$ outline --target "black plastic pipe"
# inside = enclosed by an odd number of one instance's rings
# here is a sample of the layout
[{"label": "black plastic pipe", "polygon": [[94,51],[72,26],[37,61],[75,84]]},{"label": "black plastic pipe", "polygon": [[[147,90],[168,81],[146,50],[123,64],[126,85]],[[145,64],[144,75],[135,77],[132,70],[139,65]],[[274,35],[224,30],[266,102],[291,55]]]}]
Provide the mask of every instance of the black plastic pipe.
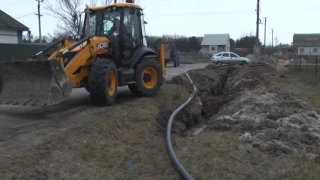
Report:
[{"label": "black plastic pipe", "polygon": [[[193,71],[198,70],[200,69],[193,69],[185,72],[185,73],[194,89],[192,93],[187,100],[174,111],[171,115],[168,121],[166,135],[166,145],[169,156],[174,166],[181,176],[186,180],[193,180],[192,176],[188,173],[179,161],[175,154],[175,153],[172,146],[172,140],[171,134],[173,121],[175,116],[187,105],[190,103],[190,102],[194,97],[197,92],[197,88],[194,84],[188,73],[189,71]],[[264,63],[260,63],[262,64],[250,65],[248,66],[250,67],[263,66],[267,65]],[[225,66],[220,66],[214,68],[219,68],[231,66],[233,65],[223,65]]]},{"label": "black plastic pipe", "polygon": [[193,180],[193,179],[190,174],[186,171],[179,161],[175,154],[172,146],[171,135],[172,124],[175,116],[177,115],[177,113],[181,111],[184,107],[190,103],[190,102],[194,97],[197,91],[197,89],[192,80],[186,71],[185,73],[187,76],[194,89],[192,94],[190,95],[188,99],[173,112],[170,117],[167,125],[166,140],[166,145],[169,156],[173,164],[181,176],[186,180]]}]

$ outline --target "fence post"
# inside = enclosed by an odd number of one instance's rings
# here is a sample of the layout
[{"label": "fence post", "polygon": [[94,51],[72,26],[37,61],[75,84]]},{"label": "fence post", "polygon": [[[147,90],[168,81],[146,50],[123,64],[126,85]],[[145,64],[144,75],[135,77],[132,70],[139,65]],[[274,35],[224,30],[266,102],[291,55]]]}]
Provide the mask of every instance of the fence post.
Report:
[{"label": "fence post", "polygon": [[301,58],[302,58],[300,53],[299,65],[299,69],[298,67],[299,73],[301,69]]},{"label": "fence post", "polygon": [[317,76],[317,57],[316,55],[316,59],[315,72],[315,76]]}]

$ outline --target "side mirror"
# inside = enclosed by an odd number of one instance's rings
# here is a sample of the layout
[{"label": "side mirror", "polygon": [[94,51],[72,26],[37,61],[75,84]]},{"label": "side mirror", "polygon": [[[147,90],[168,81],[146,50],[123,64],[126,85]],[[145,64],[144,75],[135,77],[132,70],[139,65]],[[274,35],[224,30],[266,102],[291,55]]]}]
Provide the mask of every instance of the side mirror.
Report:
[{"label": "side mirror", "polygon": [[114,37],[119,37],[119,33],[115,32],[113,34]]}]

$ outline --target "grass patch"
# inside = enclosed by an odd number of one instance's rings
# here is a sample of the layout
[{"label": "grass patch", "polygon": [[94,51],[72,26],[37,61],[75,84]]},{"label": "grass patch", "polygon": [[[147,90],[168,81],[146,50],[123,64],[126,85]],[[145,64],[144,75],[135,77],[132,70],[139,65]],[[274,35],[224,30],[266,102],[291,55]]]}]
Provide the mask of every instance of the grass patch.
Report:
[{"label": "grass patch", "polygon": [[278,156],[271,155],[253,148],[249,145],[243,144],[238,141],[239,134],[235,134],[230,132],[205,132],[196,137],[186,139],[178,137],[177,136],[175,141],[177,152],[177,156],[181,159],[182,163],[185,167],[195,179],[212,179],[245,180],[254,180],[285,179],[289,180],[308,179],[320,179],[320,166],[305,157],[288,155]]},{"label": "grass patch", "polygon": [[[173,109],[187,98],[188,94],[186,89],[175,85],[165,84],[158,96],[151,98],[133,98],[125,94],[119,97],[116,105],[109,107],[90,107],[86,110],[75,114],[72,118],[76,118],[82,124],[78,127],[67,131],[59,136],[49,137],[39,145],[16,149],[0,154],[0,179],[133,179],[176,179],[180,178],[171,163],[166,150],[164,132],[159,132],[156,116],[160,110],[161,106],[166,106]],[[195,179],[256,179],[319,179],[320,166],[301,156],[275,156],[262,152],[240,143],[237,138],[239,134],[216,132],[203,132],[196,137],[185,138],[174,135],[173,142],[174,149],[182,163]]]},{"label": "grass patch", "polygon": [[285,75],[285,78],[281,78],[278,76],[269,76],[269,80],[270,78],[274,83],[287,90],[303,98],[313,106],[317,108],[320,108],[320,74],[316,77],[314,72],[313,72],[309,70],[303,70],[299,71],[295,69],[289,69],[288,71],[281,73]]},{"label": "grass patch", "polygon": [[118,98],[118,103],[110,107],[89,107],[86,111],[77,113],[73,118],[78,118],[81,123],[80,127],[68,131],[58,136],[47,138],[45,142],[37,146],[31,146],[27,148],[15,149],[10,152],[0,155],[0,179],[80,179],[178,179],[179,177],[172,165],[167,154],[163,132],[159,132],[156,116],[158,114],[160,106],[165,106],[171,109],[179,105],[186,99],[188,94],[186,89],[172,85],[166,84],[155,98],[134,98],[130,95],[124,94]]}]

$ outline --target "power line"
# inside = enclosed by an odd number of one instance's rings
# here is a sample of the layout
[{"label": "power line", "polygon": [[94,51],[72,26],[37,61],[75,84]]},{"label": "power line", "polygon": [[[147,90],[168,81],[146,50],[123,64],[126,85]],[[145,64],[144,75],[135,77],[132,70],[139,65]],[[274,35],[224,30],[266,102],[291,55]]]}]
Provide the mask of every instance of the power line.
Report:
[{"label": "power line", "polygon": [[[249,14],[253,14],[253,12],[251,11],[222,11],[220,12],[194,12],[176,13],[154,13],[154,14],[149,13],[145,13],[146,16],[183,16],[192,15],[190,16],[199,15],[232,15]],[[271,10],[265,10],[264,9],[263,14],[272,13],[282,13],[283,15],[283,9],[275,9]],[[310,11],[310,9],[303,9],[296,7],[295,7],[291,9],[294,10],[305,10]],[[260,2],[259,9],[259,14],[261,14],[262,13],[261,8],[261,4]],[[292,8],[287,8],[290,9]]]},{"label": "power line", "polygon": [[29,5],[29,2],[28,2],[24,0],[20,2],[18,2],[16,1],[7,3],[5,4],[1,4],[1,8],[5,7],[6,6],[10,6],[19,4],[19,5],[23,4],[27,4],[28,3]]},{"label": "power line", "polygon": [[178,13],[170,13],[162,14],[164,13],[160,14],[162,13],[156,14],[147,14],[145,15],[152,16],[178,16],[182,15],[180,16],[191,15],[219,15],[232,14],[236,15],[243,14],[252,14],[252,12],[244,11],[234,11],[232,12],[194,12]]},{"label": "power line", "polygon": [[28,16],[35,14],[32,12],[33,13],[29,13],[15,18],[16,19],[18,19]]}]

